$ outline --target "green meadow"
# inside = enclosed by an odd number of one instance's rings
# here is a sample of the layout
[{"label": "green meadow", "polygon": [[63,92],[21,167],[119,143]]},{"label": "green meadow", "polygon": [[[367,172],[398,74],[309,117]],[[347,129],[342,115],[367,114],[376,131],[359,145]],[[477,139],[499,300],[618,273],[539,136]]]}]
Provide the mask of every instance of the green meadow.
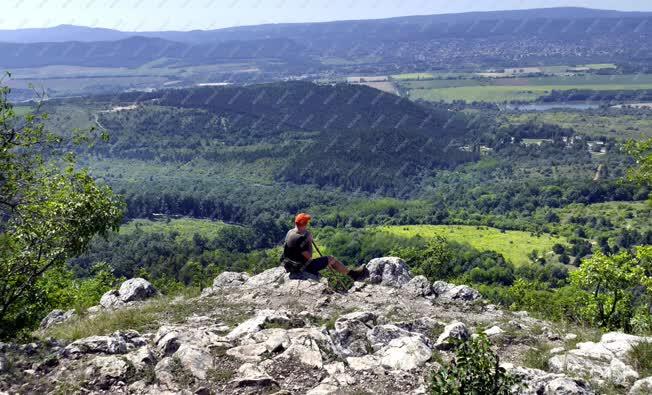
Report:
[{"label": "green meadow", "polygon": [[502,231],[496,228],[472,226],[452,225],[412,225],[410,226],[384,226],[377,229],[399,236],[431,238],[438,236],[443,236],[449,240],[461,243],[466,243],[479,250],[492,250],[501,254],[507,259],[517,266],[529,262],[528,256],[533,250],[537,250],[540,254],[547,254],[552,252],[553,245],[558,243],[566,245],[567,242],[565,238],[544,234],[537,236],[528,232],[518,231]]}]

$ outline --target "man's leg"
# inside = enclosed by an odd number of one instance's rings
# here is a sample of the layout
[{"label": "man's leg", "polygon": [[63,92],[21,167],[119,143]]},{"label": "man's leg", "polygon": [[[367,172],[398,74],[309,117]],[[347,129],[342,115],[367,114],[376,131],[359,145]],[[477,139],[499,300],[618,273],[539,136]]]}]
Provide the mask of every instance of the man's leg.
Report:
[{"label": "man's leg", "polygon": [[342,274],[347,275],[349,274],[349,269],[345,266],[333,256],[329,256],[328,259],[328,264],[329,268]]}]

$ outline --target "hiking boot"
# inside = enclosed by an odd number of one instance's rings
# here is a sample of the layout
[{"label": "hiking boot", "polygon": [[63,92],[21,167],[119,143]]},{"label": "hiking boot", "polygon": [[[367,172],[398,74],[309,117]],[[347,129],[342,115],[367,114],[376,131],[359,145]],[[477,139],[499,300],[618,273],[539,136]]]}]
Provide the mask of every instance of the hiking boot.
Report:
[{"label": "hiking boot", "polygon": [[366,278],[369,274],[368,270],[367,270],[366,266],[362,266],[349,270],[348,275],[355,281],[357,281]]}]

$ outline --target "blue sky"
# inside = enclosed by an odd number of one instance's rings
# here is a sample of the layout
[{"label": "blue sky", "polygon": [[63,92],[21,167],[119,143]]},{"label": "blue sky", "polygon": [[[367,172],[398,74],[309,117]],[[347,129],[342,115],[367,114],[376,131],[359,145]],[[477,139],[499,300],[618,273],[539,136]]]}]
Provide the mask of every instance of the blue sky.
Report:
[{"label": "blue sky", "polygon": [[211,29],[234,26],[268,23],[330,21],[335,20],[380,18],[396,16],[529,8],[571,6],[638,11],[652,11],[652,0],[626,0],[622,1],[606,0],[506,0],[500,1],[486,0],[312,0],[1,0],[0,17],[0,29],[55,26],[61,24],[71,24],[111,28],[130,31]]}]

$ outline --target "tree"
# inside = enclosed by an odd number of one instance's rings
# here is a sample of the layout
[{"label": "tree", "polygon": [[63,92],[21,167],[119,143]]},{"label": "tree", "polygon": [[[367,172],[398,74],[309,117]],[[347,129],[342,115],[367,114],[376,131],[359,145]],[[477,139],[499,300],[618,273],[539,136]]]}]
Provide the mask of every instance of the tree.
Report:
[{"label": "tree", "polygon": [[639,290],[643,290],[649,293],[652,289],[652,274],[649,269],[650,253],[650,246],[637,248],[637,255],[632,254],[628,251],[623,251],[616,255],[608,256],[598,250],[591,258],[583,261],[579,269],[571,273],[571,283],[575,286],[588,291],[591,296],[585,312],[599,326],[610,328],[622,328],[629,330],[630,321],[634,313],[634,299]]},{"label": "tree", "polygon": [[74,132],[69,137],[46,131],[44,125],[47,115],[37,112],[21,117],[17,116],[12,105],[8,100],[9,88],[0,86],[0,337],[10,336],[17,330],[30,325],[36,319],[30,299],[43,275],[50,270],[63,266],[68,258],[84,253],[92,237],[97,234],[105,235],[109,230],[118,228],[122,218],[122,204],[108,186],[97,184],[87,171],[77,169],[72,148],[75,144],[94,141],[93,132]]},{"label": "tree", "polygon": [[632,141],[627,144],[626,149],[629,154],[633,157],[636,162],[637,166],[630,169],[629,174],[630,179],[643,185],[652,186],[652,139],[641,142]]}]

